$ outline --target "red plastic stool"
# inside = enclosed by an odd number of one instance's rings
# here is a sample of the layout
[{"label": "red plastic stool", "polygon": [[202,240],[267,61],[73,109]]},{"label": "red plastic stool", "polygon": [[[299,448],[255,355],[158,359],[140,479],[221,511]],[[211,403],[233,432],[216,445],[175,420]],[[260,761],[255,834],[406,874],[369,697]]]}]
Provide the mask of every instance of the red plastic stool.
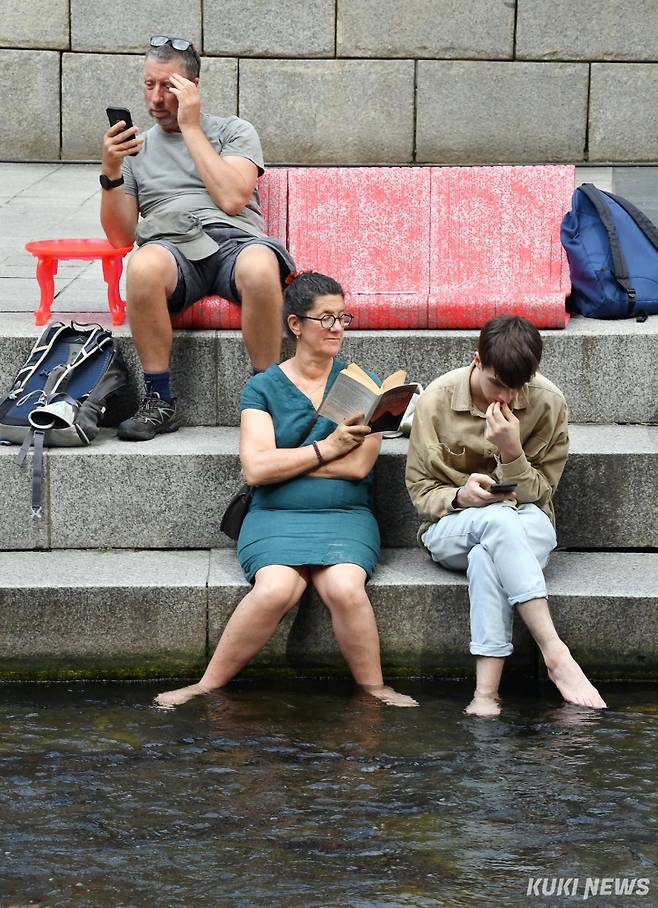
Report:
[{"label": "red plastic stool", "polygon": [[119,283],[123,268],[122,261],[124,256],[131,251],[133,245],[116,249],[107,240],[95,239],[53,239],[25,243],[25,249],[38,258],[36,276],[40,289],[40,304],[35,313],[35,325],[44,325],[49,321],[54,295],[54,280],[60,260],[102,260],[103,278],[107,285],[108,306],[114,326],[122,325],[125,315],[125,302],[121,297],[119,291]]}]

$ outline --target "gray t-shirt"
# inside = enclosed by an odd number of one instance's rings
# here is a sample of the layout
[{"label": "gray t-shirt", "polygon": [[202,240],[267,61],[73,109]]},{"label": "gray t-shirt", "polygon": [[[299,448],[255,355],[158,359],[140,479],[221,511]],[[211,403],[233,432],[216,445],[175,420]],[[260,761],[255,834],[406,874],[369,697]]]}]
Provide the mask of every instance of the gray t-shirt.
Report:
[{"label": "gray t-shirt", "polygon": [[[144,142],[138,155],[124,158],[122,165],[125,192],[136,197],[140,213],[144,218],[156,209],[160,212],[183,211],[196,215],[204,226],[215,224],[228,224],[257,236],[265,235],[265,227],[260,208],[257,186],[245,207],[236,215],[229,215],[217,206],[198,173],[180,132],[167,133],[156,123],[143,134]],[[234,116],[223,118],[202,113],[200,125],[207,138],[220,155],[233,155],[247,158],[257,165],[259,176],[265,172],[259,137],[251,123]]]}]

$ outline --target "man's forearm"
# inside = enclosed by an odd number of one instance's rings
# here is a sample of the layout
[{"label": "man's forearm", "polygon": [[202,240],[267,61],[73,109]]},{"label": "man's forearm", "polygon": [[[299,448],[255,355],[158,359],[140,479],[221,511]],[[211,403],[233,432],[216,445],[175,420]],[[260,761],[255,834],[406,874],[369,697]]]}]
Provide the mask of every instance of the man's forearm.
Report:
[{"label": "man's forearm", "polygon": [[[405,478],[406,487],[413,505],[421,519],[435,521],[455,510],[454,499],[459,487],[452,481],[446,477],[439,479],[423,473],[408,463]],[[463,483],[467,480],[467,476],[463,476]],[[460,509],[464,504],[459,504]]]},{"label": "man's forearm", "polygon": [[136,224],[135,205],[131,197],[126,194],[121,187],[109,190],[102,190],[100,219],[104,231],[109,242],[116,248],[131,245],[134,241]]},{"label": "man's forearm", "polygon": [[253,189],[237,168],[223,159],[212,146],[200,126],[189,126],[181,130],[186,145],[194,161],[197,170],[209,193],[219,208],[229,215],[236,215],[244,208],[252,193]]},{"label": "man's forearm", "polygon": [[496,480],[503,482],[517,482],[516,497],[519,503],[533,503],[540,507],[552,499],[564,465],[564,458],[559,462],[548,464],[542,464],[535,468],[524,452],[519,458],[513,461],[501,461],[495,472]]}]

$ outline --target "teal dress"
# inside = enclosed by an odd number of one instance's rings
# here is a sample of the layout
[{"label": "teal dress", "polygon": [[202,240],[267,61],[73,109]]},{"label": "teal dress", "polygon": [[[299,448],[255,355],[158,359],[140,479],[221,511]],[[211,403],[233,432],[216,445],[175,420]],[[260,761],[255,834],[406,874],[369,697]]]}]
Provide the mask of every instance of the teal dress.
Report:
[{"label": "teal dress", "polygon": [[[256,487],[238,539],[237,553],[246,578],[250,583],[261,567],[268,565],[329,565],[341,563],[356,563],[371,575],[378,559],[380,544],[379,528],[372,511],[373,472],[361,480],[346,480],[302,475],[283,482]],[[272,417],[277,448],[300,447],[325,438],[333,432],[337,424],[321,416],[300,442],[300,437],[316,412],[312,402],[290,380],[277,364],[267,370],[251,378],[244,386],[240,403],[241,409],[258,409],[269,413]],[[329,389],[345,363],[335,359],[325,390]]]}]

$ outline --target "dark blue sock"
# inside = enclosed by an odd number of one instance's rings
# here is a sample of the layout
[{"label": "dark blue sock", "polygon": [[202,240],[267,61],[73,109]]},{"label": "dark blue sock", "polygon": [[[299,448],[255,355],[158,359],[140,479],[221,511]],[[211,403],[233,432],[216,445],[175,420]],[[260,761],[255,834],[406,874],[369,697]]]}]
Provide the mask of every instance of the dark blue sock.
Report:
[{"label": "dark blue sock", "polygon": [[172,401],[172,395],[170,385],[170,371],[163,372],[145,372],[144,377],[147,393],[157,392],[161,399],[167,401]]}]

